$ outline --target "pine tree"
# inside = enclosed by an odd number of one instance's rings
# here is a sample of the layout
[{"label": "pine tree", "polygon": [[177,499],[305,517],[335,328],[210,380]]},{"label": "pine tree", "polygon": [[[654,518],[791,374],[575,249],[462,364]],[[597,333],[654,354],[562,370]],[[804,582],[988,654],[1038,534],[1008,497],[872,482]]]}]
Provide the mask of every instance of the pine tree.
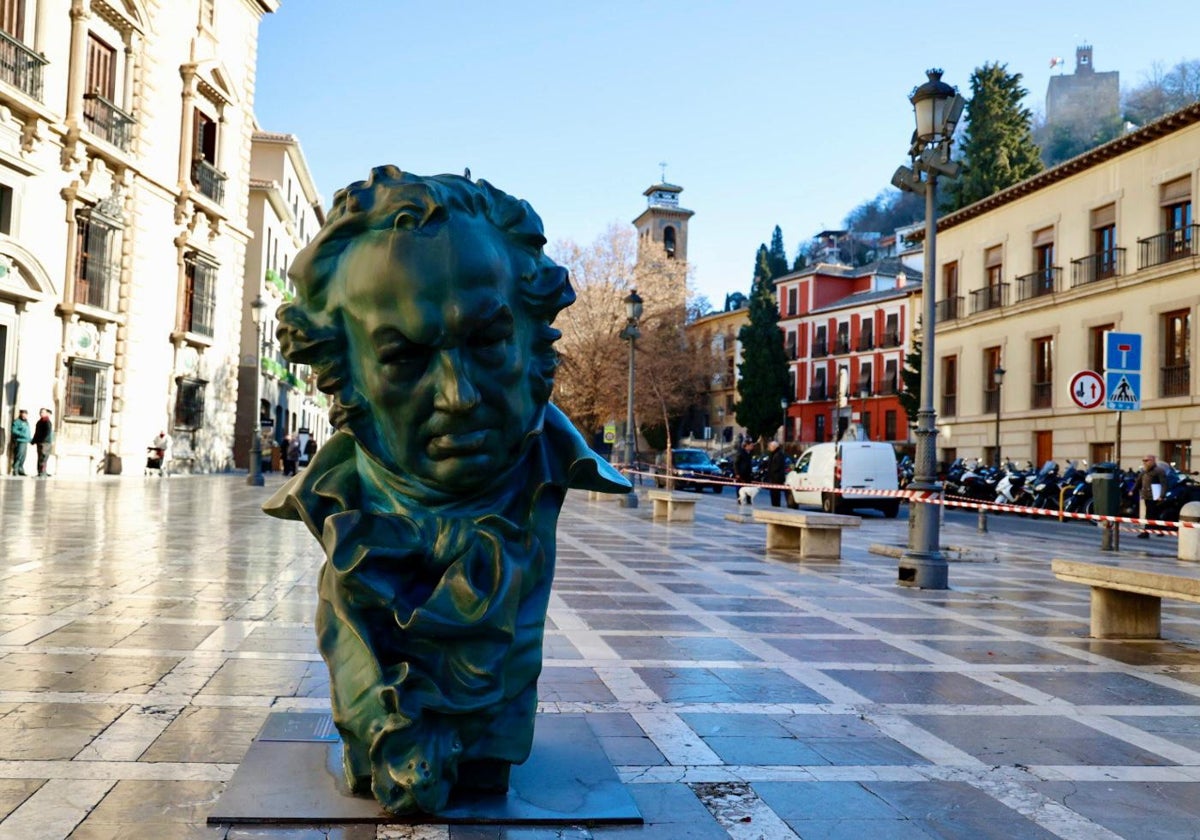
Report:
[{"label": "pine tree", "polygon": [[761,250],[748,306],[748,323],[741,328],[738,338],[742,345],[742,361],[739,366],[738,401],[734,408],[737,421],[752,437],[765,439],[773,435],[782,423],[781,401],[789,396],[788,362],[783,344],[783,333],[778,325],[779,313],[774,294],[766,248]]},{"label": "pine tree", "polygon": [[1040,151],[1033,139],[1031,131],[1031,112],[1020,104],[1027,91],[1021,85],[1022,74],[1006,72],[1007,65],[992,63],[976,69],[971,76],[971,98],[966,107],[966,125],[961,147],[962,174],[947,185],[948,207],[952,212],[1015,184],[1041,171]]},{"label": "pine tree", "polygon": [[768,254],[768,260],[767,264],[770,271],[771,279],[776,280],[790,272],[781,229],[777,224],[773,231]]}]

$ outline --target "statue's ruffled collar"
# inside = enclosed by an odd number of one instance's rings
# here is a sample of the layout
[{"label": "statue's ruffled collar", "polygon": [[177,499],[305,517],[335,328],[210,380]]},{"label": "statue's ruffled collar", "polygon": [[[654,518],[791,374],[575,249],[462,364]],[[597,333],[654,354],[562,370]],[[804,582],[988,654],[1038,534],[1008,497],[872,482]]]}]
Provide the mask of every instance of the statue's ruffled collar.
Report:
[{"label": "statue's ruffled collar", "polygon": [[[380,504],[387,504],[391,512],[402,512],[414,502],[406,502],[413,487],[407,478],[390,471],[359,446],[352,434],[339,431],[313,456],[305,470],[283,485],[263,506],[263,511],[275,517],[303,521],[313,534],[320,538],[326,517],[342,511],[369,508],[381,513]],[[614,493],[630,492],[632,486],[609,464],[593,452],[558,407],[548,403],[540,431],[515,471],[527,472],[520,480],[499,481],[500,489],[481,499],[462,500],[448,497],[427,497],[422,506],[453,514],[456,508],[487,506],[486,512],[500,512],[521,487],[527,488],[535,499],[546,486]]]}]

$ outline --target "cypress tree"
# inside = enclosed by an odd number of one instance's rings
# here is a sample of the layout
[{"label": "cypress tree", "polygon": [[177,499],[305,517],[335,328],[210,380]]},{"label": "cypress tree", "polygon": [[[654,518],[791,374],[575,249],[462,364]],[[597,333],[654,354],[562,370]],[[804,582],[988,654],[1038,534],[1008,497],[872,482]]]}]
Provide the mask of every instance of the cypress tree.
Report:
[{"label": "cypress tree", "polygon": [[752,437],[763,439],[772,436],[782,423],[781,400],[789,397],[788,362],[784,348],[783,333],[778,325],[779,317],[766,249],[762,248],[760,252],[748,306],[748,323],[742,326],[738,336],[742,346],[742,361],[739,366],[738,401],[734,408],[737,421]]},{"label": "cypress tree", "polygon": [[780,226],[776,225],[773,232],[768,253],[768,260],[767,264],[770,271],[770,275],[773,280],[780,278],[789,272],[789,266]]},{"label": "cypress tree", "polygon": [[980,200],[1036,174],[1043,169],[1039,149],[1032,136],[1031,112],[1020,104],[1027,92],[1021,85],[1021,73],[1007,73],[1007,64],[992,63],[976,69],[972,74],[970,82],[972,94],[966,108],[965,128],[961,148],[962,173],[958,179],[949,181],[947,188],[949,210],[956,210]]}]

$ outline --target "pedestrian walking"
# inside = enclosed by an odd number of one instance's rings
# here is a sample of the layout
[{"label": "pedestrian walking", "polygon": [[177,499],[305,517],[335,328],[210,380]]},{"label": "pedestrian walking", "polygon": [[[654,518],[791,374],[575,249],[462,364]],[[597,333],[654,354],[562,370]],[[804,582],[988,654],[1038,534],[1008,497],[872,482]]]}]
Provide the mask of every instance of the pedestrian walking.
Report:
[{"label": "pedestrian walking", "polygon": [[297,471],[297,467],[301,454],[301,449],[298,437],[285,436],[283,444],[284,448],[283,461],[283,476],[291,476],[295,475]]},{"label": "pedestrian walking", "polygon": [[309,462],[316,453],[318,449],[318,445],[314,437],[310,436],[307,441],[304,448],[304,458],[305,466]]},{"label": "pedestrian walking", "polygon": [[752,500],[757,491],[756,487],[744,485],[752,485],[753,479],[753,459],[752,455],[753,443],[749,440],[744,440],[734,460],[734,471],[735,477],[740,485],[736,491],[737,502],[739,506],[752,504]]},{"label": "pedestrian walking", "polygon": [[[768,443],[768,458],[765,471],[765,481],[770,485],[783,485],[785,480],[787,464],[785,454],[778,441],[773,440]],[[768,487],[772,507],[780,507],[781,497],[784,491],[777,486]]]},{"label": "pedestrian walking", "polygon": [[[1148,455],[1143,458],[1143,469],[1137,480],[1136,487],[1140,502],[1140,519],[1157,519],[1166,480],[1165,470],[1157,462],[1156,456]],[[1136,537],[1140,539],[1148,539],[1150,535],[1148,529],[1143,529]]]},{"label": "pedestrian walking", "polygon": [[41,408],[31,441],[35,445],[37,453],[37,477],[50,477],[48,470],[48,461],[53,449],[54,433],[51,410],[47,408]]},{"label": "pedestrian walking", "polygon": [[11,427],[12,454],[11,473],[18,476],[25,476],[24,463],[26,459],[29,444],[32,438],[32,434],[28,419],[28,410],[20,409]]}]

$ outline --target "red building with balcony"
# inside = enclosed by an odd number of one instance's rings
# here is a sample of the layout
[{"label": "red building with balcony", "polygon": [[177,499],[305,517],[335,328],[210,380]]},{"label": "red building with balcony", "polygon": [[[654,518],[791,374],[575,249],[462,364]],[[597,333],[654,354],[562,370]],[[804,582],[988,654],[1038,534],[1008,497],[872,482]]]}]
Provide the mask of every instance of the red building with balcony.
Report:
[{"label": "red building with balcony", "polygon": [[908,418],[897,397],[903,386],[901,374],[921,300],[921,274],[904,265],[898,258],[888,257],[857,268],[836,262],[820,262],[777,279],[775,285],[786,349],[791,367],[794,400],[789,408],[785,439],[803,446],[848,435],[905,445],[909,440]]}]

